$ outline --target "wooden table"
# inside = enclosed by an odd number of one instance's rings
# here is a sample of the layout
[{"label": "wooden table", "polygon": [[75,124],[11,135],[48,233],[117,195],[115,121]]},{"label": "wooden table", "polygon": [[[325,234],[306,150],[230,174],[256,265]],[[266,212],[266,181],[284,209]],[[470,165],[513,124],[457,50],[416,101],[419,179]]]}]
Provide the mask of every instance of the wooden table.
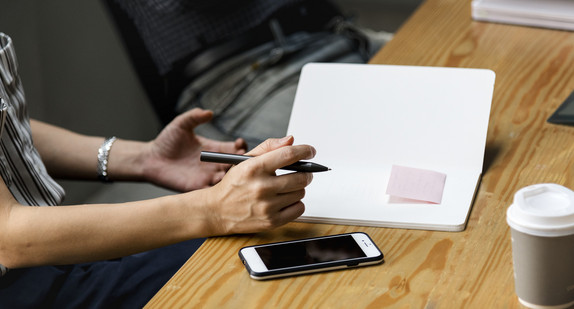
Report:
[{"label": "wooden table", "polygon": [[[374,57],[372,63],[383,64],[486,68],[496,72],[496,81],[486,147],[483,178],[465,231],[456,233],[430,231],[314,224],[292,223],[270,232],[253,235],[211,238],[200,249],[158,293],[148,304],[148,308],[283,308],[379,308],[383,307],[432,308],[511,308],[520,307],[515,294],[510,236],[506,219],[506,209],[512,203],[514,192],[530,184],[552,182],[574,189],[574,127],[549,124],[546,120],[574,88],[574,32],[568,32],[471,21],[470,0],[427,0],[397,33],[395,38]],[[385,254],[385,264],[375,266],[261,282],[249,278],[237,255],[238,250],[243,246],[353,231],[363,231],[369,233]]]}]

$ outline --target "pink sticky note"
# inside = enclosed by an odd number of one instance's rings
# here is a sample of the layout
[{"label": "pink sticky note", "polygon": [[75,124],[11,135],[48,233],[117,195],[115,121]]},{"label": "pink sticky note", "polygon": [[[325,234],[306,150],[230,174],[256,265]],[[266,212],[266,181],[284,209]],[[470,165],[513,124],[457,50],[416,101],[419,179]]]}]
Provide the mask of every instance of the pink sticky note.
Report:
[{"label": "pink sticky note", "polygon": [[386,193],[392,196],[397,197],[435,203],[440,205],[442,198],[446,178],[446,174],[428,170],[394,165],[392,166],[391,175],[388,184]]}]

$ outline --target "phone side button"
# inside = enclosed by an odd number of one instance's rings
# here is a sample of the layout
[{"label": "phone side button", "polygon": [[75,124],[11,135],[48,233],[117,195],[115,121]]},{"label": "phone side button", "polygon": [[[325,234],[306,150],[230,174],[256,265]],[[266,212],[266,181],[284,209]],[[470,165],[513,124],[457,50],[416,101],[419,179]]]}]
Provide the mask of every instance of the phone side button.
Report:
[{"label": "phone side button", "polygon": [[354,267],[359,265],[359,262],[352,262],[346,265],[349,267]]}]

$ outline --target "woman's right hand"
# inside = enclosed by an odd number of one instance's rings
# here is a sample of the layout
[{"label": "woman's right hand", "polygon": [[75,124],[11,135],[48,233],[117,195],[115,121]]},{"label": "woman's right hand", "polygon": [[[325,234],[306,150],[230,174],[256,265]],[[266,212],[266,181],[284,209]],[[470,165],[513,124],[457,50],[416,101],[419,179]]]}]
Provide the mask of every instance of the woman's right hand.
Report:
[{"label": "woman's right hand", "polygon": [[311,173],[294,172],[277,176],[275,170],[298,161],[312,159],[316,152],[312,146],[304,145],[293,146],[293,136],[288,136],[281,139],[268,139],[246,155],[255,156],[231,168],[224,177],[221,182],[205,191],[209,206],[206,210],[211,212],[209,225],[213,230],[208,234],[219,235],[242,233],[254,233],[278,227],[292,221],[302,215],[305,207],[301,200],[305,194],[305,187],[311,183],[313,177]]}]

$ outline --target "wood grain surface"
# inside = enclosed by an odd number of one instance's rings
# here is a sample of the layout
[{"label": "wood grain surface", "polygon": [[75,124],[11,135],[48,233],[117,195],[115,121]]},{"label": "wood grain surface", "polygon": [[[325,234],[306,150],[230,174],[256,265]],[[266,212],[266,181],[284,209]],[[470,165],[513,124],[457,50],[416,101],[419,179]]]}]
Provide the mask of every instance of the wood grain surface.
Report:
[{"label": "wood grain surface", "polygon": [[[531,184],[551,182],[574,188],[574,126],[548,124],[546,120],[574,89],[574,32],[551,30],[471,21],[469,0],[428,0],[413,14],[396,35],[372,60],[372,64],[387,64],[482,68],[491,69],[497,74],[487,140],[483,178],[465,230],[457,233],[333,225],[292,223],[270,232],[252,235],[211,238],[200,249],[158,293],[149,303],[147,308],[457,308],[520,308],[514,289],[512,257],[509,228],[506,222],[506,211],[518,189]],[[242,246],[355,231],[368,232],[385,254],[385,264],[368,267],[266,281],[251,280],[236,254]]]}]

